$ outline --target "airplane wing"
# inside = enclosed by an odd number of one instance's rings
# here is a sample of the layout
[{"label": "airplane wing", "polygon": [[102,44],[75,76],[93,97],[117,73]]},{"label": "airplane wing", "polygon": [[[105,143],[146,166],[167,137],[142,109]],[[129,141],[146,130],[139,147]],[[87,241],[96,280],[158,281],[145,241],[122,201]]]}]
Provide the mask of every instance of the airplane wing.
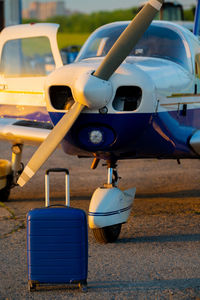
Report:
[{"label": "airplane wing", "polygon": [[7,118],[0,118],[0,140],[5,140],[10,141],[13,143],[27,144],[36,145],[42,143],[47,137],[53,127],[51,123],[49,122],[43,122],[24,120],[15,119]]}]

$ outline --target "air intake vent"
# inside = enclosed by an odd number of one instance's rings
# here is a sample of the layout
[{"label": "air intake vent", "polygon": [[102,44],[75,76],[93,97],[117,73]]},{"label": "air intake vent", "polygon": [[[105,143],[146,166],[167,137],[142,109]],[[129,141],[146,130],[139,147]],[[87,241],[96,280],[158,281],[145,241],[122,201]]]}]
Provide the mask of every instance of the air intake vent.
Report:
[{"label": "air intake vent", "polygon": [[141,102],[142,96],[142,91],[140,87],[136,86],[122,86],[117,89],[115,97],[113,101],[113,108],[118,111],[132,111],[136,110],[139,106]]},{"label": "air intake vent", "polygon": [[74,103],[74,101],[71,90],[68,86],[51,86],[49,92],[51,104],[55,109],[62,110],[69,110],[70,108]]}]

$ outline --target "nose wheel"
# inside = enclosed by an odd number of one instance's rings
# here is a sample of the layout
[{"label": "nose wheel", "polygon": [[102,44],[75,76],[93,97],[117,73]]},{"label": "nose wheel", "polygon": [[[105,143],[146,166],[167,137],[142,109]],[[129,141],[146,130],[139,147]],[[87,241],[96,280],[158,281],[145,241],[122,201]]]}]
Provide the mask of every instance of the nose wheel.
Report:
[{"label": "nose wheel", "polygon": [[106,226],[108,227],[98,228],[92,229],[94,237],[97,242],[102,244],[111,243],[115,242],[118,238],[120,234],[121,230],[122,224],[115,224],[117,225]]}]

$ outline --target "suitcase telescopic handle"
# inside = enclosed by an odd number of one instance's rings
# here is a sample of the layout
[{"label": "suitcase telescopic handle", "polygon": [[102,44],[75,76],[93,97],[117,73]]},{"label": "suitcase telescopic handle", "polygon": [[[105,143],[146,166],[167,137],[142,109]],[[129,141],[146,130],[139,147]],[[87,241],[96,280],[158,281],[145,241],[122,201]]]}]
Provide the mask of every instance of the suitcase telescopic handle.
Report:
[{"label": "suitcase telescopic handle", "polygon": [[66,206],[70,207],[70,197],[69,180],[69,173],[68,169],[62,168],[51,168],[47,170],[46,169],[45,176],[45,205],[47,208],[50,204],[49,195],[50,194],[49,191],[49,173],[54,172],[59,173],[64,172],[65,174],[65,196]]}]

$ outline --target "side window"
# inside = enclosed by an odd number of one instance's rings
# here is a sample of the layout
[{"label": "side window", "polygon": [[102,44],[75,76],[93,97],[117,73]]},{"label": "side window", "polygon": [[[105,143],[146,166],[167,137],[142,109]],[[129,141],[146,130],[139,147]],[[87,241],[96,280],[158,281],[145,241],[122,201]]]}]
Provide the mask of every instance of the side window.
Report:
[{"label": "side window", "polygon": [[5,77],[24,77],[43,76],[47,75],[55,69],[55,63],[52,54],[49,39],[46,37],[33,37],[29,38],[11,40],[6,42],[3,48],[1,60],[1,67],[0,65],[1,72],[3,72]]},{"label": "side window", "polygon": [[195,76],[200,79],[200,53],[196,55],[195,60]]}]

